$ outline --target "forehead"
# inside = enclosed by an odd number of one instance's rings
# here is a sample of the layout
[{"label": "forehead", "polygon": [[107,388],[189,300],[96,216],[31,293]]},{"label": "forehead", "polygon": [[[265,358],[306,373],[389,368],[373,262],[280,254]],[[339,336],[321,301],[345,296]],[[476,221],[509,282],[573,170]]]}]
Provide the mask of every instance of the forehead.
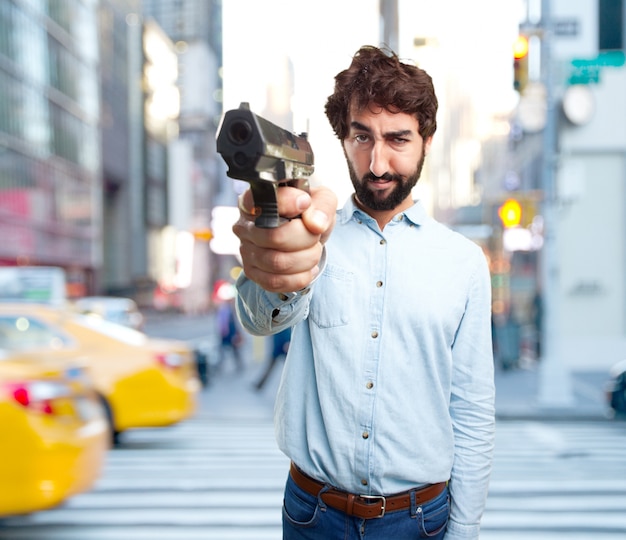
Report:
[{"label": "forehead", "polygon": [[419,124],[416,117],[407,113],[401,112],[393,112],[381,106],[371,104],[366,107],[360,109],[351,104],[348,115],[348,126],[351,130],[357,127],[364,127],[372,131],[379,131],[382,133],[389,132],[408,131],[419,132]]}]

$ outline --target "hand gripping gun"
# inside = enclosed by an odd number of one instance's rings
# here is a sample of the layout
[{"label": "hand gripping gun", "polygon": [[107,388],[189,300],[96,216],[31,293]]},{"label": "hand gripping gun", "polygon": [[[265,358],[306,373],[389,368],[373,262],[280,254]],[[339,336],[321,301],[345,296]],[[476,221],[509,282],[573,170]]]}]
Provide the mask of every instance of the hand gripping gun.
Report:
[{"label": "hand gripping gun", "polygon": [[226,112],[222,120],[217,137],[217,150],[229,167],[227,175],[232,178],[249,182],[255,205],[261,211],[255,221],[256,226],[264,228],[278,227],[283,221],[278,214],[277,199],[277,189],[281,186],[290,186],[309,191],[308,178],[314,171],[314,155],[305,134],[297,135],[286,130],[253,113],[247,103],[243,102],[238,109],[233,109]]}]

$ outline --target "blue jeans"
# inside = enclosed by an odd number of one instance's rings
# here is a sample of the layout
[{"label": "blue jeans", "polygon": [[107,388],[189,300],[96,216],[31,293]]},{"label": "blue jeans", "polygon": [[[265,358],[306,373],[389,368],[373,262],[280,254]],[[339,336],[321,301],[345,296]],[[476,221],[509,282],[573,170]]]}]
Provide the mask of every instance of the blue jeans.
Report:
[{"label": "blue jeans", "polygon": [[422,505],[412,504],[410,509],[386,513],[382,518],[364,519],[350,516],[325,504],[319,495],[315,497],[298,487],[289,475],[286,485],[283,509],[283,540],[413,540],[420,539],[443,540],[445,533],[450,511],[448,487],[438,496]]}]

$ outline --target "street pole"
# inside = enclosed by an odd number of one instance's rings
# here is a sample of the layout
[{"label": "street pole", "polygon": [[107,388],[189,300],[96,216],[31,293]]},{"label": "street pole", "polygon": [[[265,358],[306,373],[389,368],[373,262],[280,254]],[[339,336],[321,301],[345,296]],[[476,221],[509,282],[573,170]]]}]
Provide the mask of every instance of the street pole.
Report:
[{"label": "street pole", "polygon": [[571,377],[567,364],[567,359],[563,358],[560,348],[561,333],[560,322],[560,284],[558,248],[558,195],[556,187],[557,147],[557,109],[555,95],[554,66],[552,60],[551,42],[552,38],[552,21],[550,5],[551,0],[541,0],[543,37],[541,43],[541,65],[542,79],[545,85],[547,114],[543,135],[544,148],[542,168],[544,236],[541,260],[541,292],[543,313],[541,334],[542,350],[539,367],[539,383],[537,401],[540,408],[563,408],[572,406],[574,402]]}]

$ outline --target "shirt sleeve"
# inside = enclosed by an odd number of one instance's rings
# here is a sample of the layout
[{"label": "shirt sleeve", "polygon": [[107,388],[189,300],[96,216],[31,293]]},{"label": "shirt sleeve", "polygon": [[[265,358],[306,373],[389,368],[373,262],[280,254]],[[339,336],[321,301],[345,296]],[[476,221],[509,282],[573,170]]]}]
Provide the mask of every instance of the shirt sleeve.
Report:
[{"label": "shirt sleeve", "polygon": [[495,391],[491,328],[491,283],[486,261],[481,253],[472,278],[465,313],[456,335],[452,351],[453,369],[450,409],[455,441],[455,455],[450,481],[451,505],[451,515],[445,540],[478,540],[480,523],[486,502],[494,450],[495,428]]},{"label": "shirt sleeve", "polygon": [[246,277],[243,271],[235,283],[237,293],[236,308],[238,317],[243,327],[252,335],[263,336],[274,334],[293,326],[307,317],[310,300],[315,283],[326,269],[327,253],[324,245],[318,266],[320,270],[314,280],[306,287],[298,291],[285,293],[272,293],[264,290],[257,284]]}]

